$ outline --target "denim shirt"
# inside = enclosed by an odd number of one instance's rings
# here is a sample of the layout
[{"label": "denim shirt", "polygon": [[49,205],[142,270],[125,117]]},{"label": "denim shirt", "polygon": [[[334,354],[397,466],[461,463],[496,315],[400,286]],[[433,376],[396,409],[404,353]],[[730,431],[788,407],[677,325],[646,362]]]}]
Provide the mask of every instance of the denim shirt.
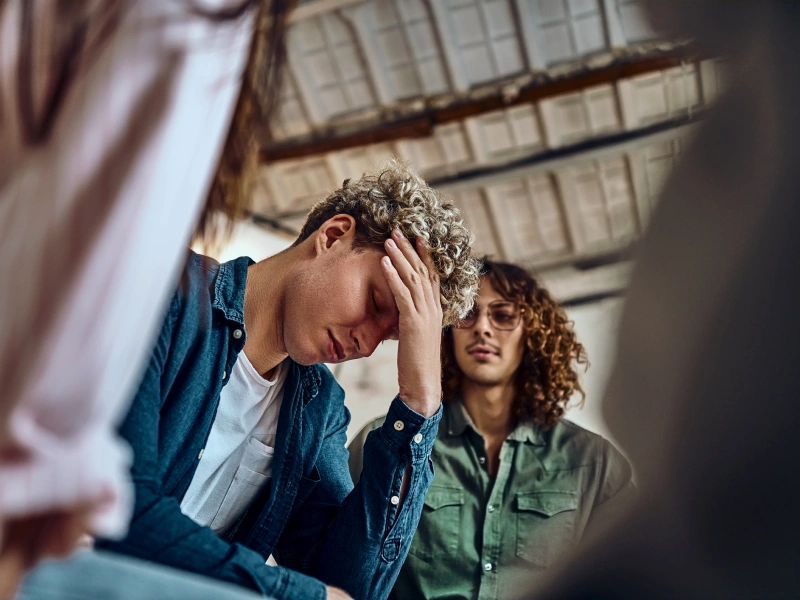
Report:
[{"label": "denim shirt", "polygon": [[[147,370],[120,432],[135,451],[132,475],[136,496],[134,514],[127,537],[121,541],[98,540],[97,546],[246,586],[278,600],[324,600],[326,584],[343,588],[357,600],[387,598],[407,554],[433,473],[430,457],[442,411],[427,419],[407,407],[398,396],[391,402],[386,425],[373,432],[365,444],[364,469],[359,484],[354,487],[347,467],[346,432],[350,417],[341,388],[325,365],[301,366],[290,360],[278,425],[271,484],[264,489],[224,539],[182,514],[179,505],[192,479],[211,428],[224,384],[247,340],[243,312],[246,275],[253,261],[245,257],[220,265],[209,258],[191,254],[180,286],[170,305]],[[406,466],[410,464],[409,486],[404,501],[396,504]],[[266,566],[264,561],[272,553],[281,567]]]}]

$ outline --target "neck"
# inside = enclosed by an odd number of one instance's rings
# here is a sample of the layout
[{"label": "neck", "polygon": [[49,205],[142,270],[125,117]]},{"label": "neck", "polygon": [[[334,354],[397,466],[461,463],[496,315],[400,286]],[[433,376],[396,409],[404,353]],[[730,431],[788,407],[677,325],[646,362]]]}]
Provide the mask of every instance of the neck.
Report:
[{"label": "neck", "polygon": [[271,378],[276,368],[288,355],[283,338],[283,312],[285,291],[295,248],[290,248],[274,256],[250,266],[246,282],[244,304],[244,317],[247,336],[244,351],[249,361],[258,372],[267,379]]},{"label": "neck", "polygon": [[512,410],[514,394],[514,388],[512,382],[507,382],[491,385],[483,385],[464,378],[461,385],[461,396],[464,407],[475,425],[488,441],[503,442],[516,425]]}]

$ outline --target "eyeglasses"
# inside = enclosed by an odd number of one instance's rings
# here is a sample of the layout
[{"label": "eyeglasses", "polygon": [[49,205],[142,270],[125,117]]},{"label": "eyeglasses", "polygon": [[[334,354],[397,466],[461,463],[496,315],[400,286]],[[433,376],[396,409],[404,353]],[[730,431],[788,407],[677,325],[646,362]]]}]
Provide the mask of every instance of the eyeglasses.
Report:
[{"label": "eyeglasses", "polygon": [[[486,309],[490,323],[494,329],[506,331],[514,330],[520,323],[522,314],[522,310],[516,303],[499,300],[491,303],[487,305]],[[468,329],[474,326],[478,318],[481,311],[476,303],[466,317],[454,325],[460,329]]]}]

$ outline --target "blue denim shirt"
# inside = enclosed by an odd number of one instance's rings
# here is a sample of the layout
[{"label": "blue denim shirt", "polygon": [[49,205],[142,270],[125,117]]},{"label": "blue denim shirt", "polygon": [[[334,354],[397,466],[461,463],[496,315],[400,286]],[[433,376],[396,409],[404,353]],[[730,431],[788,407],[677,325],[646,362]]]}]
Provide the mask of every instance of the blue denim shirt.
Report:
[{"label": "blue denim shirt", "polygon": [[[387,598],[407,554],[433,474],[430,454],[442,412],[428,419],[409,409],[398,396],[392,401],[386,423],[365,442],[363,475],[355,489],[349,473],[346,431],[350,418],[341,388],[325,365],[303,367],[290,360],[278,425],[271,484],[263,491],[224,539],[182,514],[179,505],[192,479],[211,428],[224,384],[246,341],[243,310],[246,274],[253,261],[246,257],[222,264],[192,253],[178,291],[170,305],[147,370],[120,432],[133,447],[135,456],[132,473],[136,496],[133,520],[127,537],[121,541],[98,540],[97,546],[243,585],[280,600],[323,600],[327,594],[323,583],[343,588],[358,600]],[[411,463],[410,484],[403,505],[394,505],[390,499],[399,495],[405,467]],[[270,553],[276,557],[280,567],[264,565]],[[423,434],[420,443],[413,440],[417,433]]]}]

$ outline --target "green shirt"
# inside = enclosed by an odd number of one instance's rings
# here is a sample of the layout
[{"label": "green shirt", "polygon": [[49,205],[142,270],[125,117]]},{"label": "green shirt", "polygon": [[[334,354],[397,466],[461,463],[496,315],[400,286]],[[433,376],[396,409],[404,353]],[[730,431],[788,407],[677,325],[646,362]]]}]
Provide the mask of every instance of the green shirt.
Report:
[{"label": "green shirt", "polygon": [[[632,495],[631,470],[629,463],[608,441],[564,419],[547,432],[529,422],[520,423],[502,445],[498,474],[492,479],[486,468],[484,441],[460,401],[445,403],[442,419],[431,457],[436,472],[426,498],[421,519],[407,558],[393,590],[397,600],[493,600],[511,597],[520,568],[529,573],[542,572],[563,554],[575,547],[589,528],[601,524],[624,506]],[[368,433],[382,424],[383,416],[364,427],[350,445],[350,468],[355,482],[360,477],[363,447]]]}]

